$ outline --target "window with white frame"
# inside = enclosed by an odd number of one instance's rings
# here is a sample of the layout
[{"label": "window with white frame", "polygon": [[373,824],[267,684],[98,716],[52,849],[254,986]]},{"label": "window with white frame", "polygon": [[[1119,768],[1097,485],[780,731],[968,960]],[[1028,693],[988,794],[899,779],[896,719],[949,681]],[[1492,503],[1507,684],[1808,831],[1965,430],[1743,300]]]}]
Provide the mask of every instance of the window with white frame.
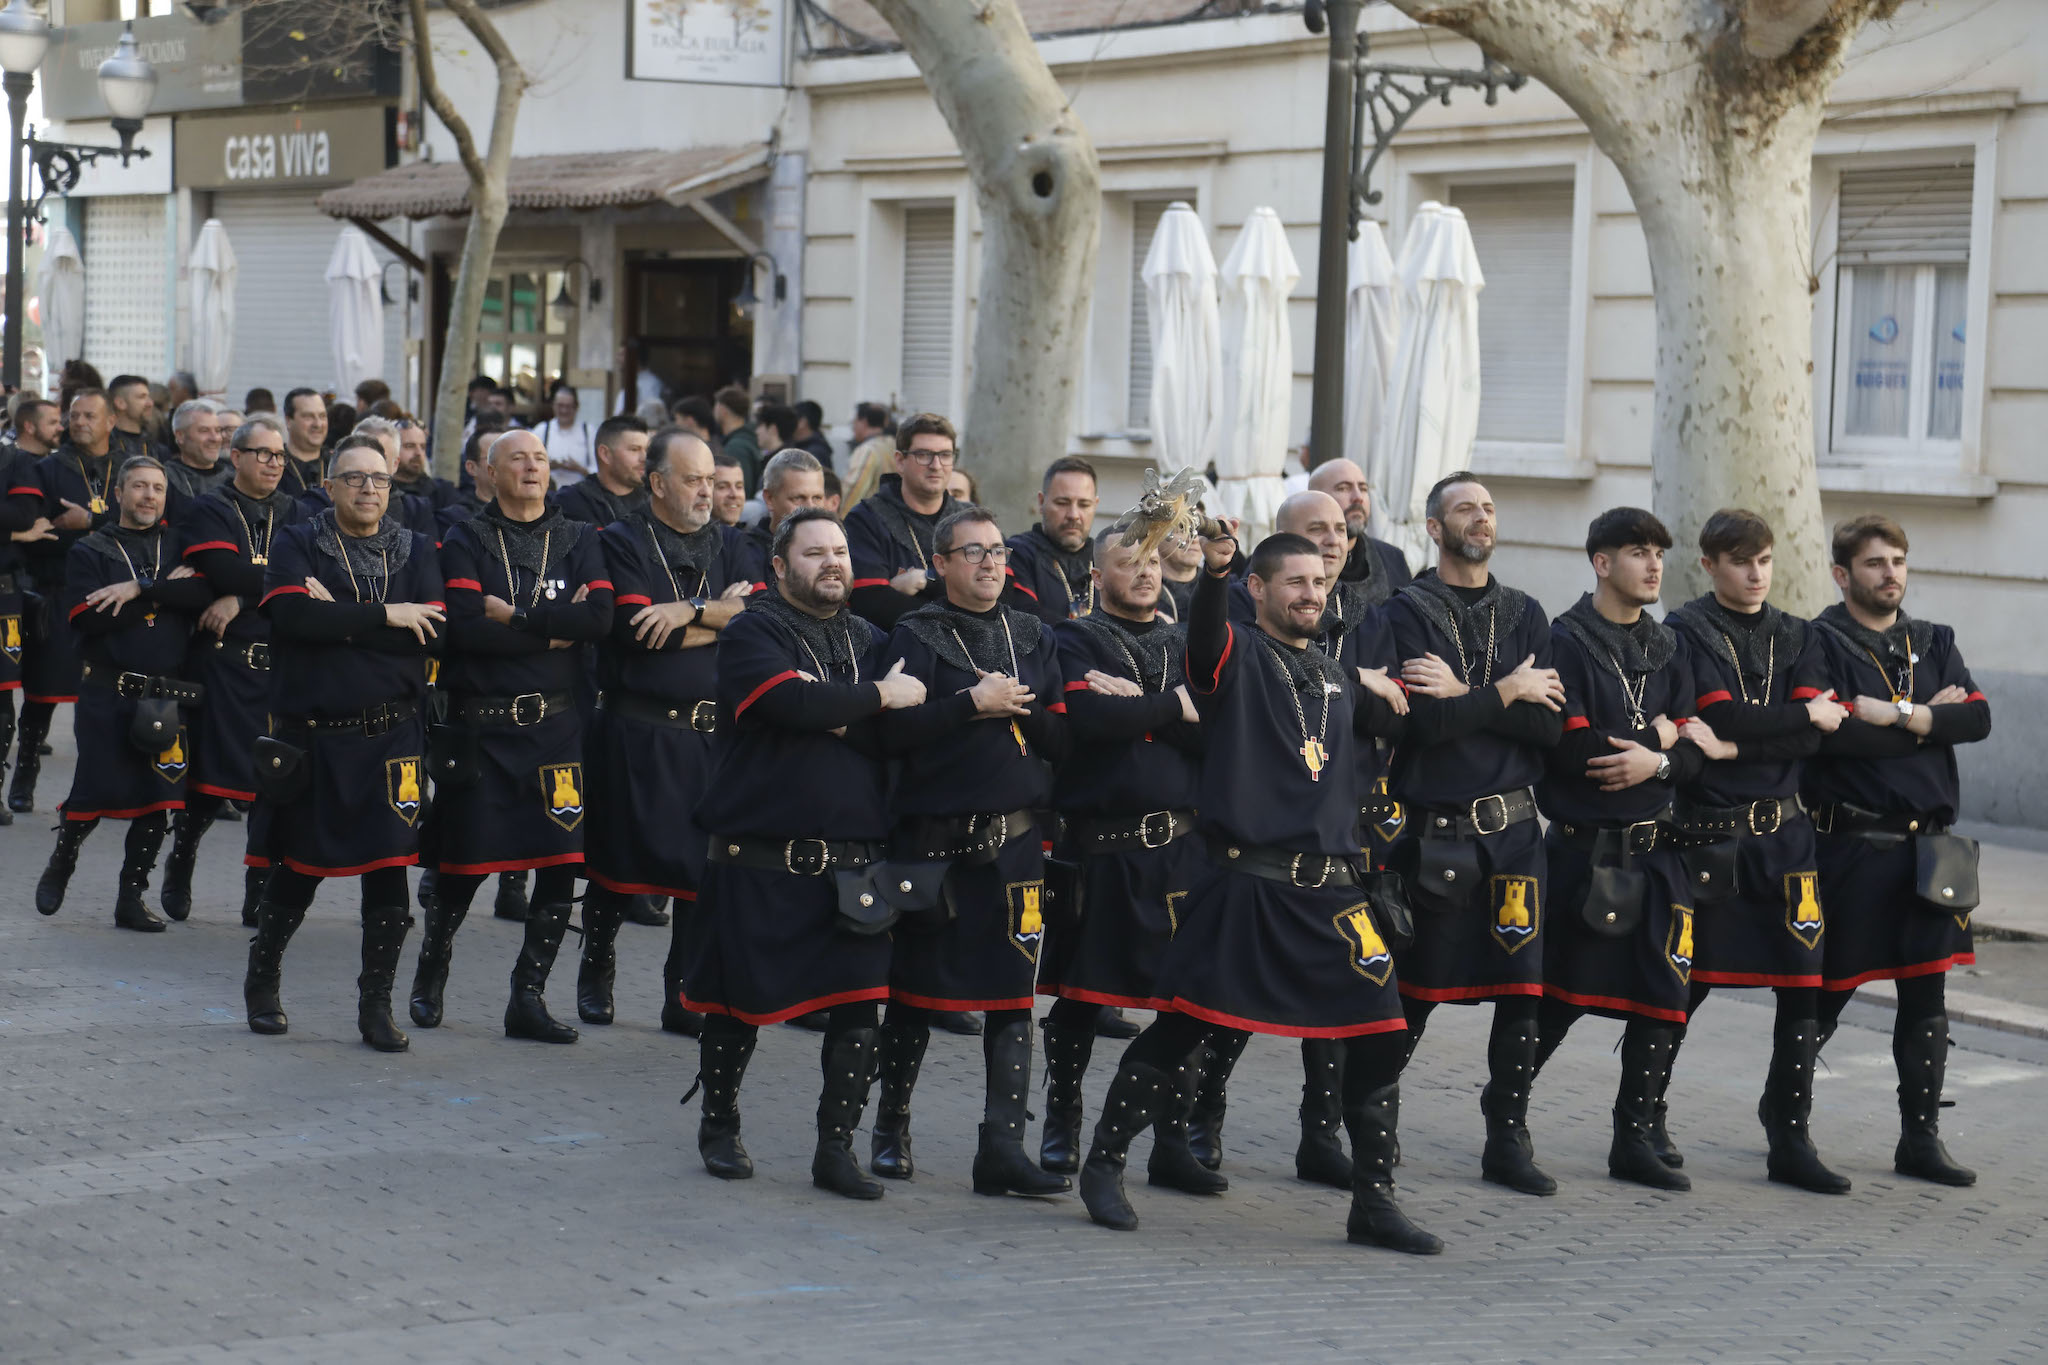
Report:
[{"label": "window with white frame", "polygon": [[955,268],[954,207],[947,205],[906,207],[903,213],[903,275],[899,407],[904,413],[947,412],[951,405],[952,380],[955,351],[953,336]]},{"label": "window with white frame", "polygon": [[1964,165],[1847,169],[1840,175],[1835,260],[1837,272],[1831,450],[1845,454],[1907,457],[1954,454],[1959,450],[1963,412],[1969,267],[1974,166]]},{"label": "window with white frame", "polygon": [[1506,444],[1556,446],[1564,442],[1569,381],[1574,185],[1570,179],[1511,184],[1476,184],[1451,187],[1446,200],[1465,215],[1485,282],[1479,309],[1481,381],[1477,439]]}]

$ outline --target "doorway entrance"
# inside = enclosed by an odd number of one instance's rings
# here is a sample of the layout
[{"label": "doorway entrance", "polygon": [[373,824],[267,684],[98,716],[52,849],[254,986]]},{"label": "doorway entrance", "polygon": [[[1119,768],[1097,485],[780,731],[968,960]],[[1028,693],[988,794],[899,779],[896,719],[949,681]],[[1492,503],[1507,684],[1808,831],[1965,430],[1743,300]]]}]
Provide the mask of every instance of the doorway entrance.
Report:
[{"label": "doorway entrance", "polygon": [[[627,300],[625,335],[638,343],[637,365],[659,376],[668,403],[690,396],[710,396],[725,385],[746,385],[751,376],[753,319],[732,306],[745,281],[746,262],[737,258],[668,259],[629,254],[626,262]],[[634,378],[627,378],[628,392],[633,392]]]}]

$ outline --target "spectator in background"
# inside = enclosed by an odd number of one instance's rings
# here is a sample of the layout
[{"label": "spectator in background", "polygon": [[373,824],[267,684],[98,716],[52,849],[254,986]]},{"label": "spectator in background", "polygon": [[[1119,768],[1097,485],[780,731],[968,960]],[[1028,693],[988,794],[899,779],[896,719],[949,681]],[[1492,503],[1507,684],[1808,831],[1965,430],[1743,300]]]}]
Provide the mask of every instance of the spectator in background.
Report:
[{"label": "spectator in background", "polygon": [[978,484],[970,473],[956,466],[949,476],[946,485],[947,495],[961,502],[978,505]]},{"label": "spectator in background", "polygon": [[147,428],[156,411],[153,397],[147,380],[137,374],[118,374],[108,387],[107,394],[113,415],[114,425],[110,448],[118,467],[128,459],[141,455],[157,455]]},{"label": "spectator in background", "polygon": [[395,422],[409,419],[409,414],[395,401],[387,397],[370,405],[367,410],[367,415]]},{"label": "spectator in background", "polygon": [[806,450],[819,460],[826,469],[833,468],[834,452],[830,439],[822,433],[823,415],[821,406],[812,400],[803,400],[793,405],[797,424],[787,444]]},{"label": "spectator in background", "polygon": [[171,374],[165,384],[164,410],[174,413],[184,403],[200,397],[196,379],[190,371],[178,370]]},{"label": "spectator in background", "polygon": [[546,447],[555,484],[559,489],[571,486],[596,473],[595,441],[589,424],[579,419],[579,400],[575,390],[565,383],[557,383],[551,397],[550,416],[533,428]]},{"label": "spectator in background", "polygon": [[59,382],[59,408],[67,415],[74,394],[83,389],[89,388],[104,391],[106,386],[97,368],[82,359],[66,361],[61,371]]},{"label": "spectator in background", "polygon": [[652,431],[667,424],[669,415],[667,407],[658,399],[650,399],[642,402],[634,415]]},{"label": "spectator in background", "polygon": [[328,427],[326,448],[332,450],[354,431],[359,419],[359,413],[353,405],[337,401],[327,405]]},{"label": "spectator in background", "polygon": [[723,439],[711,401],[701,396],[693,396],[678,401],[672,410],[675,423],[691,434],[705,441],[715,456],[723,447]]},{"label": "spectator in background", "polygon": [[268,413],[275,414],[277,410],[276,398],[270,389],[262,387],[248,389],[242,409],[243,414]]},{"label": "spectator in background", "polygon": [[470,380],[467,386],[465,416],[466,424],[473,421],[479,412],[488,406],[492,395],[497,388],[496,381],[486,375],[477,375]]},{"label": "spectator in background", "polygon": [[796,445],[798,418],[794,408],[777,404],[764,404],[757,410],[756,419],[757,439],[762,452],[769,456]]},{"label": "spectator in background", "polygon": [[747,492],[751,493],[757,485],[762,460],[760,439],[748,420],[749,398],[745,389],[735,385],[720,389],[714,398],[714,412],[721,444],[718,448],[732,457],[741,471]]},{"label": "spectator in background", "polygon": [[846,486],[844,506],[849,510],[872,493],[882,475],[893,470],[894,446],[894,424],[885,405],[864,401],[857,405],[851,425],[852,441],[846,464]]},{"label": "spectator in background", "polygon": [[843,484],[840,478],[827,464],[823,469],[824,495],[823,505],[836,516],[840,514],[843,498]]},{"label": "spectator in background", "polygon": [[714,455],[713,518],[726,526],[738,527],[742,522],[747,502],[743,468],[739,460],[728,452]]},{"label": "spectator in background", "polygon": [[373,412],[376,405],[391,398],[391,391],[389,385],[381,379],[372,378],[361,381],[355,388],[355,406],[359,412]]},{"label": "spectator in background", "polygon": [[[666,410],[663,380],[646,362],[644,344],[637,340],[629,340],[618,348],[615,365],[621,380],[618,413],[635,412],[654,427],[666,424]],[[659,420],[648,417],[644,410],[649,403],[662,405],[663,415]]]},{"label": "spectator in background", "polygon": [[511,388],[500,385],[494,387],[486,403],[489,408],[508,418],[512,416],[517,396]]}]

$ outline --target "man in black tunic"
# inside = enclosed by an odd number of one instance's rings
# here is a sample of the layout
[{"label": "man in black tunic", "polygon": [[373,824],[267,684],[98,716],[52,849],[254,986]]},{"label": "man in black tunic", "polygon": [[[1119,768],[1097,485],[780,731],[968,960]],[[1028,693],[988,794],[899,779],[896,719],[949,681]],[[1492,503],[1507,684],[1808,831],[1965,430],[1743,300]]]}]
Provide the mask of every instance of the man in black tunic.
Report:
[{"label": "man in black tunic", "polygon": [[1676,789],[1695,778],[1706,760],[1696,745],[1680,738],[1679,724],[1692,715],[1695,691],[1673,633],[1643,610],[1658,600],[1669,533],[1649,511],[1616,507],[1592,521],[1585,544],[1597,587],[1553,623],[1553,659],[1566,690],[1564,732],[1537,792],[1545,817],[1550,912],[1540,1019],[1539,1070],[1578,1018],[1589,1012],[1625,1021],[1608,1165],[1612,1176],[1661,1189],[1689,1190],[1690,1179],[1663,1159],[1662,1087],[1688,1007],[1694,936],[1691,894],[1679,855],[1672,805]]},{"label": "man in black tunic", "polygon": [[594,475],[579,480],[561,491],[557,502],[566,517],[602,528],[644,510],[649,498],[645,472],[650,429],[638,416],[626,414],[607,419],[597,428],[593,441],[597,468]]},{"label": "man in black tunic", "polygon": [[897,930],[889,1013],[882,1030],[882,1090],[873,1127],[873,1170],[886,1178],[908,1178],[914,1172],[908,1135],[911,1094],[930,1032],[930,1011],[984,1010],[985,1109],[972,1180],[977,1193],[1049,1194],[1071,1188],[1067,1178],[1042,1172],[1024,1153],[1022,1142],[1029,1090],[1034,979],[1043,926],[1042,837],[1033,815],[1051,796],[1047,761],[1058,762],[1064,744],[1057,646],[1037,618],[1001,605],[1008,549],[988,511],[967,505],[938,522],[931,557],[946,599],[903,616],[889,640],[884,660],[925,683],[926,702],[882,716],[879,729],[889,752],[900,759],[891,800],[894,863],[914,865],[936,886],[935,905]]},{"label": "man in black tunic", "polygon": [[[780,524],[770,561],[773,584],[727,627],[717,651],[718,696],[727,717],[715,771],[695,818],[712,831],[701,896],[687,929],[684,998],[704,1015],[700,1071],[703,1099],[698,1148],[709,1172],[725,1180],[751,1177],[754,1165],[740,1138],[739,1090],[760,1026],[827,1010],[813,1175],[815,1185],[850,1198],[879,1199],[884,1189],[861,1170],[850,1146],[876,1073],[878,1002],[887,998],[891,944],[883,918],[856,925],[841,912],[862,904],[877,910],[882,896],[872,877],[886,851],[886,778],[874,722],[879,713],[922,704],[926,690],[900,663],[881,671],[882,633],[844,607],[853,569],[841,526],[825,509],[798,509]],[[703,467],[710,469],[710,453],[698,442]]]},{"label": "man in black tunic", "polygon": [[1212,867],[1187,898],[1153,993],[1169,1005],[1126,1051],[1110,1086],[1080,1181],[1091,1219],[1122,1231],[1138,1226],[1121,1184],[1128,1143],[1173,1097],[1166,1074],[1218,1027],[1279,1035],[1345,1039],[1343,1117],[1352,1143],[1353,1199],[1347,1226],[1349,1240],[1421,1254],[1440,1253],[1443,1243],[1407,1220],[1392,1196],[1405,1025],[1386,936],[1390,926],[1357,842],[1354,741],[1391,720],[1393,708],[1311,643],[1327,609],[1327,576],[1318,548],[1299,536],[1281,532],[1262,541],[1251,557],[1246,581],[1258,614],[1252,628],[1229,623],[1225,580],[1236,542],[1226,536],[1204,541],[1206,571],[1193,601],[1185,669],[1206,742],[1197,805]]},{"label": "man in black tunic", "polygon": [[[44,497],[33,468],[38,457],[14,443],[0,444],[0,775],[4,775],[12,754],[16,712],[15,693],[21,689],[24,657],[29,647],[30,610],[33,602],[28,566],[28,551],[33,544],[56,539],[54,527],[43,509]],[[25,400],[16,411],[17,430],[27,430],[55,415],[55,406],[33,398]],[[12,824],[12,811],[0,803],[0,827]]]},{"label": "man in black tunic", "polygon": [[1098,502],[1097,479],[1093,466],[1078,457],[1061,457],[1047,467],[1038,498],[1039,521],[1028,531],[1009,537],[1010,604],[1037,616],[1048,625],[1088,615],[1096,606],[1097,590],[1090,576],[1093,561],[1091,535]]},{"label": "man in black tunic", "polygon": [[381,451],[361,447],[336,455],[326,486],[333,504],[305,521],[280,529],[269,550],[261,608],[272,622],[272,740],[255,759],[261,813],[270,808],[264,849],[277,861],[263,895],[243,988],[249,1026],[256,1034],[283,1035],[290,1025],[280,999],[282,957],[324,878],[360,878],[363,935],[357,1024],[362,1041],[378,1051],[404,1051],[410,1041],[391,1018],[390,997],[410,920],[405,870],[417,861],[425,779],[424,730],[425,656],[439,645],[445,618],[440,573],[431,541],[388,516],[391,476]]},{"label": "man in black tunic", "polygon": [[1853,712],[1805,765],[1801,794],[1817,826],[1817,867],[1829,922],[1823,945],[1822,1041],[1859,985],[1871,980],[1894,980],[1898,999],[1893,1038],[1902,1132],[1893,1157],[1897,1173],[1952,1186],[1973,1185],[1976,1174],[1950,1158],[1937,1126],[1949,1041],[1944,982],[1948,970],[1974,961],[1970,915],[1975,869],[1975,846],[1949,833],[1960,803],[1955,745],[1983,740],[1991,731],[1990,703],[1974,684],[1950,627],[1911,617],[1902,608],[1908,578],[1906,532],[1890,518],[1867,514],[1833,530],[1833,576],[1844,597],[1816,620],[1836,696],[1848,699]]},{"label": "man in black tunic", "polygon": [[1677,812],[1697,918],[1689,1016],[1713,986],[1770,987],[1777,996],[1772,1055],[1758,1112],[1769,1142],[1769,1178],[1820,1193],[1846,1194],[1852,1182],[1824,1165],[1810,1136],[1814,1068],[1822,1040],[1818,1018],[1825,932],[1813,824],[1797,800],[1801,766],[1849,714],[1835,698],[1823,645],[1811,624],[1769,605],[1775,535],[1761,516],[1742,509],[1721,509],[1705,522],[1698,542],[1713,591],[1670,613],[1697,690],[1697,717],[1680,728],[1712,761],[1681,792]]},{"label": "man in black tunic", "polygon": [[177,455],[168,461],[166,471],[172,490],[170,512],[179,519],[182,534],[182,517],[194,502],[230,482],[234,472],[231,464],[220,456],[228,432],[221,429],[222,406],[213,400],[200,398],[181,403],[172,414],[171,424]]},{"label": "man in black tunic", "polygon": [[1556,1183],[1535,1165],[1526,1126],[1529,1086],[1534,1073],[1542,976],[1545,861],[1532,786],[1543,774],[1545,753],[1561,738],[1564,689],[1553,666],[1550,621],[1535,599],[1498,581],[1487,569],[1495,544],[1495,510],[1490,494],[1473,474],[1461,470],[1438,482],[1427,497],[1427,528],[1439,551],[1437,565],[1395,596],[1386,608],[1412,702],[1407,731],[1391,760],[1389,791],[1407,809],[1404,835],[1389,849],[1388,862],[1406,878],[1416,903],[1416,941],[1398,954],[1412,1050],[1437,1004],[1495,1002],[1488,1052],[1489,1083],[1480,1097],[1487,1135],[1481,1165],[1482,1177],[1528,1194],[1553,1195]]},{"label": "man in black tunic", "polygon": [[845,524],[855,572],[851,604],[854,611],[887,630],[911,610],[943,600],[944,590],[935,574],[932,559],[933,537],[939,521],[960,506],[945,491],[957,459],[957,437],[951,422],[938,414],[922,413],[900,423],[896,438],[895,473],[881,476],[876,491],[850,511]]},{"label": "man in black tunic", "polygon": [[49,916],[61,907],[80,847],[101,819],[130,820],[114,915],[117,927],[161,933],[167,926],[142,900],[172,811],[183,808],[189,757],[188,710],[200,701],[200,691],[182,678],[193,620],[212,598],[202,581],[178,561],[175,534],[161,521],[169,484],[161,461],[142,454],[126,459],[114,483],[118,520],[81,538],[68,553],[64,610],[79,640],[82,663],[80,692],[73,719],[78,758],[55,847],[35,892],[37,910]]},{"label": "man in black tunic", "polygon": [[[207,689],[207,705],[200,711],[185,809],[174,818],[172,849],[166,860],[162,899],[166,914],[184,921],[191,909],[191,881],[200,842],[228,801],[256,802],[252,746],[267,731],[271,697],[270,620],[257,608],[277,533],[305,519],[303,506],[279,489],[285,455],[283,425],[269,414],[257,414],[229,438],[233,482],[191,503],[182,521],[183,559],[202,576],[215,598],[200,617],[193,643],[194,677]],[[267,858],[251,858],[245,869],[244,926],[255,928],[257,903],[270,870]],[[252,826],[251,837],[260,843],[261,831]]]},{"label": "man in black tunic", "polygon": [[736,576],[744,578],[749,591],[762,591],[772,579],[771,563],[773,539],[782,521],[799,508],[825,505],[824,467],[806,450],[791,448],[775,451],[762,468],[760,490],[765,513],[761,522],[737,532]]},{"label": "man in black tunic", "polygon": [[1338,502],[1344,514],[1349,540],[1346,562],[1339,582],[1347,584],[1368,584],[1375,578],[1384,578],[1386,587],[1373,590],[1381,599],[1411,582],[1413,574],[1400,547],[1371,536],[1368,531],[1371,508],[1371,490],[1364,472],[1352,460],[1339,458],[1325,461],[1315,467],[1308,480],[1308,489],[1328,494]]}]

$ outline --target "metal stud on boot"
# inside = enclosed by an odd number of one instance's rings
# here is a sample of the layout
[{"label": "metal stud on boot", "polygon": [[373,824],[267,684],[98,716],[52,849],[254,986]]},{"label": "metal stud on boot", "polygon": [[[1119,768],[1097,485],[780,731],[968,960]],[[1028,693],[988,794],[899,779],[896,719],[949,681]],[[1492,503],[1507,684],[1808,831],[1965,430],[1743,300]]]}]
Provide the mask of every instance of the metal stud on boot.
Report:
[{"label": "metal stud on boot", "polygon": [[1030,1079],[1032,1025],[1028,1014],[1020,1014],[990,1028],[984,1039],[986,1091],[984,1120],[979,1128],[979,1142],[972,1168],[972,1189],[979,1194],[1041,1196],[1067,1192],[1073,1187],[1067,1177],[1045,1171],[1029,1159],[1023,1147]]},{"label": "metal stud on boot", "polygon": [[909,1127],[911,1098],[930,1036],[929,1028],[920,1020],[913,1022],[885,1021],[880,1030],[878,1092],[872,1129],[870,1170],[878,1177],[909,1180],[915,1171]]},{"label": "metal stud on boot", "polygon": [[1399,1113],[1399,1086],[1395,1083],[1367,1093],[1362,1106],[1344,1108],[1344,1123],[1352,1142],[1353,1171],[1352,1202],[1347,1222],[1347,1240],[1355,1244],[1382,1246],[1409,1254],[1434,1255],[1444,1250],[1442,1240],[1415,1225],[1395,1202],[1393,1172]]},{"label": "metal stud on boot", "polygon": [[578,1041],[579,1031],[554,1019],[548,1012],[543,994],[573,907],[566,901],[532,907],[521,950],[511,976],[512,991],[504,1023],[506,1036],[563,1045]]},{"label": "metal stud on boot", "polygon": [[1825,1167],[1811,1138],[1809,1124],[1813,1094],[1814,1067],[1821,1040],[1819,1027],[1814,1019],[1780,1023],[1775,1030],[1775,1044],[1760,1110],[1769,1144],[1767,1171],[1769,1179],[1818,1193],[1843,1195],[1851,1190],[1851,1180]]},{"label": "metal stud on boot", "polygon": [[1249,1039],[1249,1033],[1232,1030],[1212,1034],[1207,1045],[1202,1077],[1194,1103],[1188,1115],[1188,1141],[1190,1150],[1200,1164],[1211,1171],[1218,1170],[1223,1156],[1222,1135],[1227,1108],[1228,1080]]},{"label": "metal stud on boot", "polygon": [[177,811],[173,817],[172,849],[165,861],[160,899],[164,912],[172,921],[183,922],[188,919],[192,903],[191,883],[200,839],[212,823],[212,818],[201,819],[189,809]]},{"label": "metal stud on boot", "polygon": [[[21,740],[14,773],[8,792],[7,806],[11,813],[24,814],[33,812],[35,793],[41,766],[40,734],[31,734],[29,717],[24,715],[21,727]],[[42,725],[47,728],[47,720]]]},{"label": "metal stud on boot", "polygon": [[242,927],[255,928],[258,923],[257,908],[268,885],[272,870],[268,864],[245,868],[245,891],[241,914]]},{"label": "metal stud on boot", "polygon": [[65,819],[58,825],[56,842],[47,865],[38,881],[35,892],[35,908],[44,916],[54,915],[62,908],[69,881],[75,871],[80,847],[98,823],[97,819],[77,821]]},{"label": "metal stud on boot", "polygon": [[1125,1193],[1123,1181],[1129,1143],[1135,1135],[1145,1129],[1161,1105],[1167,1102],[1168,1080],[1158,1069],[1142,1063],[1123,1063],[1111,1083],[1080,1178],[1080,1194],[1092,1221],[1115,1230],[1134,1231],[1140,1222]]},{"label": "metal stud on boot", "polygon": [[527,894],[527,874],[522,871],[508,871],[499,874],[494,903],[494,917],[524,923],[530,918],[531,910]]},{"label": "metal stud on boot", "polygon": [[444,1019],[443,998],[452,959],[452,943],[457,931],[465,919],[469,907],[449,907],[436,895],[425,912],[424,929],[409,1001],[410,1017],[416,1026],[429,1029],[438,1027]]},{"label": "metal stud on boot", "polygon": [[1219,1195],[1229,1190],[1228,1178],[1202,1165],[1189,1148],[1187,1118],[1199,1091],[1203,1050],[1199,1047],[1170,1074],[1170,1086],[1153,1121],[1154,1140],[1147,1164],[1148,1184],[1198,1195]]},{"label": "metal stud on boot", "polygon": [[1485,1120],[1486,1141],[1482,1156],[1482,1178],[1532,1196],[1555,1195],[1557,1183],[1536,1165],[1526,1121],[1530,1087],[1534,1077],[1538,1030],[1533,1023],[1502,1025],[1496,1022],[1488,1046],[1490,1081],[1481,1093],[1480,1106]]},{"label": "metal stud on boot", "polygon": [[288,1020],[280,1002],[281,962],[285,949],[307,912],[304,907],[285,907],[266,900],[259,907],[257,934],[252,938],[243,988],[249,1029],[261,1035],[281,1035],[288,1032]]},{"label": "metal stud on boot", "polygon": [[136,821],[130,824],[125,847],[123,864],[118,877],[118,890],[113,919],[116,927],[146,933],[163,933],[169,924],[149,906],[144,898],[164,835],[163,817],[159,816],[152,822]]},{"label": "metal stud on boot", "polygon": [[579,1019],[588,1024],[607,1026],[614,1021],[614,989],[616,974],[616,943],[625,911],[624,898],[604,888],[592,885],[583,902],[584,935],[577,980],[577,1003]]},{"label": "metal stud on boot", "polygon": [[409,1049],[409,1037],[393,1023],[391,1011],[391,997],[406,935],[413,922],[406,906],[366,907],[363,913],[362,970],[358,980],[359,992],[358,1028],[364,1043],[381,1052],[402,1052]]},{"label": "metal stud on boot", "polygon": [[1673,1170],[1684,1167],[1684,1157],[1671,1138],[1667,1126],[1668,1107],[1666,1097],[1675,1064],[1675,1058],[1685,1038],[1684,1030],[1674,1028],[1669,1049],[1664,1058],[1662,1070],[1658,1082],[1649,1133],[1649,1140],[1660,1161]]},{"label": "metal stud on boot", "polygon": [[861,1170],[852,1152],[851,1139],[865,1109],[876,1069],[879,1040],[877,1028],[863,1028],[826,1036],[820,1051],[823,1082],[817,1116],[818,1143],[811,1167],[813,1185],[850,1199],[873,1200],[884,1197],[884,1187]]},{"label": "metal stud on boot", "polygon": [[708,1172],[721,1180],[751,1179],[755,1167],[740,1137],[741,1124],[737,1096],[756,1042],[756,1030],[746,1028],[707,1031],[700,1044],[700,1082],[702,1090],[702,1109],[698,1137],[699,1154]]},{"label": "metal stud on boot", "polygon": [[1976,1183],[1977,1173],[1953,1161],[1940,1138],[1938,1120],[1949,1041],[1947,1016],[1938,1015],[1896,1028],[1892,1048],[1900,1080],[1898,1088],[1902,1132],[1895,1153],[1895,1170],[1900,1174],[1954,1187],[1967,1187]]},{"label": "metal stud on boot", "polygon": [[1049,1016],[1043,1023],[1046,1085],[1046,1115],[1042,1131],[1039,1165],[1045,1171],[1066,1175],[1077,1173],[1081,1163],[1080,1139],[1084,1108],[1082,1081],[1091,1056],[1096,1030],[1091,1028],[1058,1027]]},{"label": "metal stud on boot", "polygon": [[1304,1074],[1303,1097],[1300,1108],[1301,1136],[1296,1155],[1297,1176],[1301,1180],[1348,1190],[1352,1182],[1352,1166],[1342,1141],[1342,1095],[1344,1043],[1333,1039],[1302,1039],[1301,1050]]},{"label": "metal stud on boot", "polygon": [[1670,1056],[1675,1047],[1675,1030],[1631,1022],[1625,1029],[1621,1045],[1621,1075],[1613,1112],[1614,1133],[1607,1164],[1612,1177],[1657,1189],[1683,1192],[1691,1189],[1689,1177],[1666,1164],[1657,1153],[1652,1137],[1657,1095],[1661,1087],[1661,1078],[1669,1074]]}]

